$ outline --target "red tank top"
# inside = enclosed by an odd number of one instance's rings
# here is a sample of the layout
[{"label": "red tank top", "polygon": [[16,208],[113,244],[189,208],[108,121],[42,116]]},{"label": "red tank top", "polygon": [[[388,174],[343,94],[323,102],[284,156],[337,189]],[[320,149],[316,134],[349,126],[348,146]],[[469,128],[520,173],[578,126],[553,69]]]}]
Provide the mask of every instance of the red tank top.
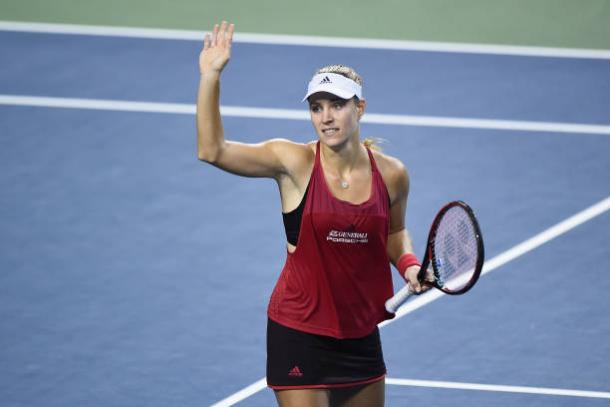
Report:
[{"label": "red tank top", "polygon": [[394,316],[385,311],[384,303],[393,293],[390,265],[386,250],[389,224],[389,200],[388,193],[371,151],[367,149],[372,171],[372,181],[370,197],[366,202],[357,205],[339,199],[333,196],[326,182],[320,160],[320,146],[318,141],[314,165],[302,218],[297,248],[294,253],[288,253],[285,265],[270,299],[268,317],[283,325],[306,332],[338,338],[356,338],[370,334],[378,323]]}]

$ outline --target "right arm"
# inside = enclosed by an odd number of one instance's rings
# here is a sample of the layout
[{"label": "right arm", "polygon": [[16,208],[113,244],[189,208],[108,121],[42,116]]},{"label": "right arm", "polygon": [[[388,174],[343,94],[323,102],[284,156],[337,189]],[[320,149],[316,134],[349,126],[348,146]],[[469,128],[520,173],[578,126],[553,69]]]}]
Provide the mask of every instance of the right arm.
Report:
[{"label": "right arm", "polygon": [[204,47],[199,57],[200,79],[197,102],[197,114],[198,158],[226,171],[245,176],[278,178],[288,172],[282,159],[291,156],[291,150],[298,148],[296,144],[285,140],[271,140],[257,144],[247,144],[229,141],[225,140],[223,127],[220,112],[220,82],[221,72],[229,61],[234,29],[234,25],[223,22],[220,26],[215,25],[212,35],[206,34],[204,42]]}]

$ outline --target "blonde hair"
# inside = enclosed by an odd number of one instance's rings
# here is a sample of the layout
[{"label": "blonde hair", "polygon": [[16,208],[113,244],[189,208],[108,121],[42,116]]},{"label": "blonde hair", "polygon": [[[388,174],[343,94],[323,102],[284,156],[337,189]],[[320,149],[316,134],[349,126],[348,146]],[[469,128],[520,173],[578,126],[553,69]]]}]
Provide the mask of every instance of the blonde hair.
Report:
[{"label": "blonde hair", "polygon": [[367,148],[380,152],[384,149],[379,145],[384,142],[384,140],[376,137],[366,137],[362,142],[363,145]]},{"label": "blonde hair", "polygon": [[363,80],[361,76],[352,68],[348,66],[337,64],[333,65],[329,65],[321,68],[317,70],[315,74],[328,73],[332,73],[339,74],[348,78],[354,81],[361,86],[363,86]]}]

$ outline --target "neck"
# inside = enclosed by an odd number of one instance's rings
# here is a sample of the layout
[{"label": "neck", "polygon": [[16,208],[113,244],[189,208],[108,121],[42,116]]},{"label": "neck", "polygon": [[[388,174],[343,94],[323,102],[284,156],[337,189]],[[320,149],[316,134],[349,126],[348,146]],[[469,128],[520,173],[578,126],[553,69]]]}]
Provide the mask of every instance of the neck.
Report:
[{"label": "neck", "polygon": [[333,171],[338,177],[347,177],[362,158],[368,158],[365,150],[357,137],[349,140],[340,146],[334,147],[330,147],[322,143],[321,144],[321,157],[325,165],[325,167]]}]

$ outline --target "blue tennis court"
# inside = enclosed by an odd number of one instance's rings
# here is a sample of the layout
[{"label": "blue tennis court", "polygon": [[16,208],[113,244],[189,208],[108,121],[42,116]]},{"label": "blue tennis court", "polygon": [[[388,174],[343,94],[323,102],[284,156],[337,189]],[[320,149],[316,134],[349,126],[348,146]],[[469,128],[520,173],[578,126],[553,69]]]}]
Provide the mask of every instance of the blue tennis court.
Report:
[{"label": "blue tennis court", "polygon": [[[286,257],[277,188],[272,181],[235,177],[196,160],[194,104],[197,87],[199,41],[0,31],[0,302],[0,397],[4,406],[145,406],[274,405],[274,395],[260,384],[265,374],[266,303]],[[284,45],[237,42],[223,80],[221,105],[234,109],[224,117],[226,137],[251,143],[278,136],[305,142],[317,137],[308,121],[278,109],[307,112],[300,101],[308,80],[317,67],[336,62],[354,66],[364,78],[368,113],[383,116],[363,125],[363,135],[382,138],[384,151],[401,159],[409,169],[412,184],[406,222],[420,254],[432,218],[442,203],[459,198],[471,204],[480,220],[492,269],[467,296],[436,299],[416,307],[381,330],[388,373],[386,406],[600,406],[610,404],[610,338],[608,254],[610,189],[610,59]],[[529,240],[574,215],[581,216],[556,233]],[[390,123],[389,117],[426,117],[422,125]],[[250,117],[239,108],[267,108],[264,117]],[[533,123],[549,123],[549,131],[523,130]],[[471,120],[460,127],[431,117]],[[522,252],[509,251],[525,242]]]}]

